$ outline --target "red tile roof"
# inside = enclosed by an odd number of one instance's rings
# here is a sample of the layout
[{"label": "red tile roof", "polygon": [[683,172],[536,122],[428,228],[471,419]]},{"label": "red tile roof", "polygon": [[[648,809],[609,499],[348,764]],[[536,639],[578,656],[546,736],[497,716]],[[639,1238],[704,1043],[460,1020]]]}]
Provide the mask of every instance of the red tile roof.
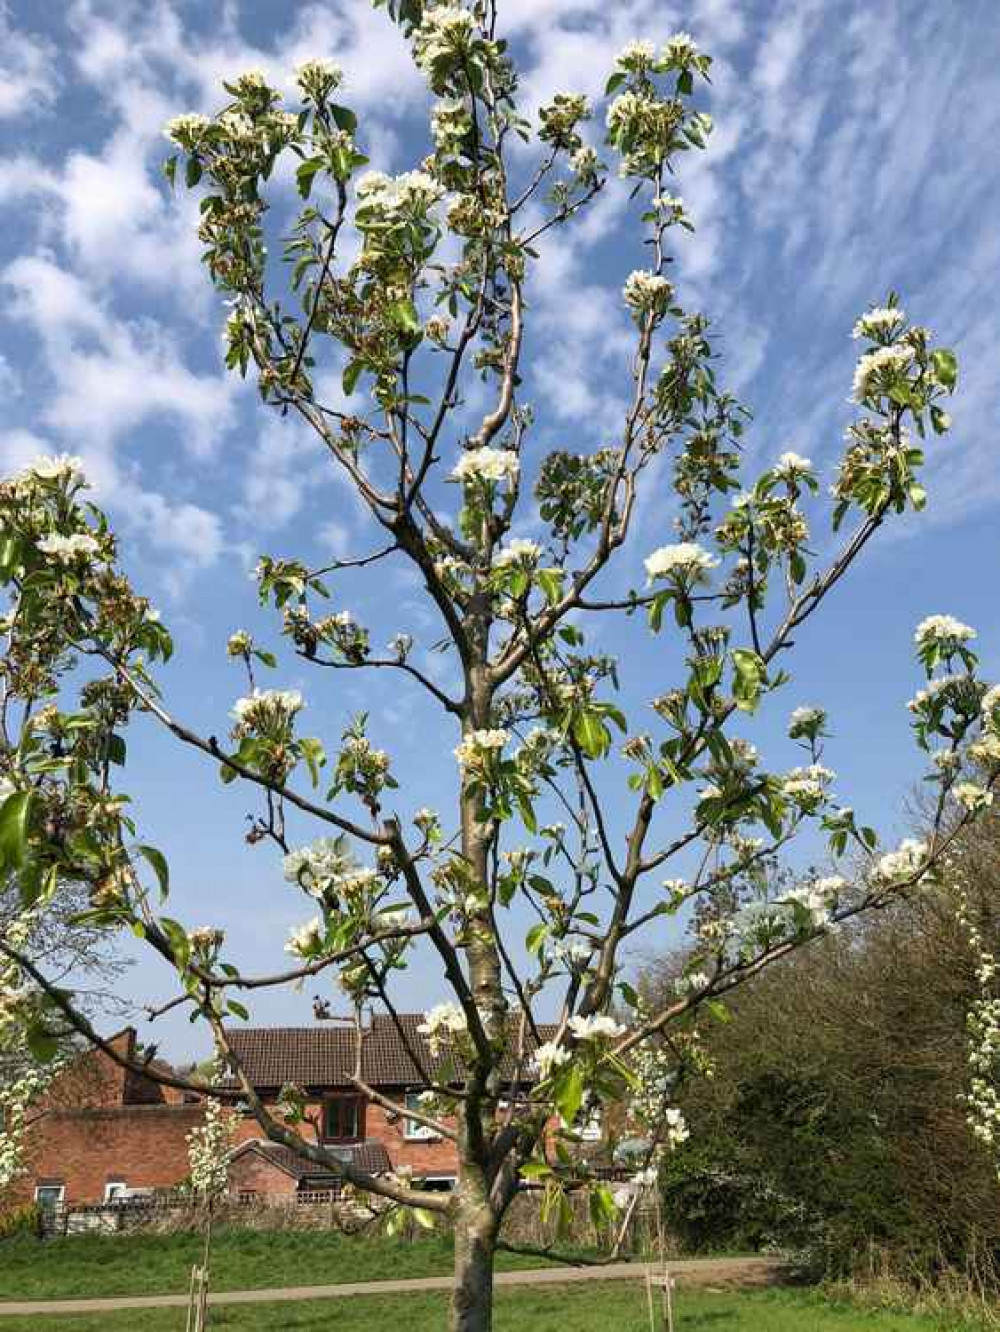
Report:
[{"label": "red tile roof", "polygon": [[[279,1088],[288,1081],[304,1088],[350,1088],[356,1061],[356,1032],[348,1026],[318,1025],[314,1027],[230,1027],[227,1035],[232,1048],[255,1088]],[[361,1071],[362,1081],[377,1087],[411,1087],[425,1084],[424,1070],[431,1079],[457,1080],[454,1059],[445,1052],[432,1055],[423,1036],[417,1030],[423,1021],[422,1014],[399,1014],[404,1040],[389,1014],[375,1015],[363,1033]],[[544,1040],[553,1034],[554,1028],[548,1025],[539,1028]]]},{"label": "red tile roof", "polygon": [[[241,1145],[232,1155],[234,1160],[250,1152],[258,1153],[298,1181],[305,1179],[315,1180],[338,1179],[335,1175],[296,1153],[285,1145],[264,1140],[251,1140]],[[326,1150],[342,1159],[348,1160],[361,1169],[373,1175],[392,1173],[392,1164],[384,1144],[373,1139],[349,1145],[327,1146]]]}]

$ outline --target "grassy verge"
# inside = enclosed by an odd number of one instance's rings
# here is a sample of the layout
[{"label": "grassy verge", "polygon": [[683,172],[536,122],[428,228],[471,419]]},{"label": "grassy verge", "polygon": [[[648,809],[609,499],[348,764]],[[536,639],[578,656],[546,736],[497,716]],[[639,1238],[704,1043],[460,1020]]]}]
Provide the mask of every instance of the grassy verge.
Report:
[{"label": "grassy verge", "polygon": [[[0,1243],[0,1300],[108,1297],[119,1295],[168,1294],[187,1292],[192,1264],[201,1262],[202,1240],[195,1234],[166,1235],[82,1235],[41,1242],[25,1235]],[[235,1229],[217,1231],[213,1238],[211,1260],[213,1290],[228,1290],[357,1282],[447,1274],[452,1269],[453,1255],[450,1237],[431,1235],[410,1242],[381,1236],[350,1237],[334,1232],[269,1232]],[[500,1254],[497,1266],[505,1269],[541,1266],[538,1260]]]},{"label": "grassy verge", "polygon": [[[936,1332],[946,1326],[930,1318],[899,1313],[872,1313],[848,1304],[831,1304],[812,1292],[769,1290],[731,1293],[681,1292],[676,1297],[677,1324],[685,1332]],[[211,1313],[211,1331],[226,1329],[242,1332],[324,1332],[332,1326],[339,1332],[369,1332],[373,1328],[405,1325],[407,1332],[440,1332],[446,1321],[446,1300],[444,1296],[411,1294],[405,1296],[352,1298],[342,1302],[318,1301],[216,1308]],[[499,1291],[496,1300],[495,1332],[648,1332],[645,1294],[641,1283],[620,1282],[573,1287]],[[2,1332],[127,1332],[140,1316],[143,1332],[176,1332],[178,1310],[143,1310],[111,1315],[0,1319]],[[965,1324],[951,1323],[949,1332],[965,1332]]]}]

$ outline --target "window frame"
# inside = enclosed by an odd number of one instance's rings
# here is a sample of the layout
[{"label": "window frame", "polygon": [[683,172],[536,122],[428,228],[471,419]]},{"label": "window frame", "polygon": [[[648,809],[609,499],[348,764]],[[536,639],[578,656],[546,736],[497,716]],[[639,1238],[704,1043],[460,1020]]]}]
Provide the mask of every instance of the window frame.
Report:
[{"label": "window frame", "polygon": [[[41,1208],[55,1210],[65,1204],[66,1187],[64,1183],[59,1182],[37,1183],[34,1189],[34,1202]],[[58,1198],[50,1202],[44,1201],[40,1195],[44,1193],[50,1193],[58,1190]]]},{"label": "window frame", "polygon": [[104,1203],[111,1203],[124,1199],[128,1189],[128,1185],[125,1177],[115,1177],[106,1181],[104,1188]]},{"label": "window frame", "polygon": [[[323,1099],[322,1120],[322,1141],[326,1143],[356,1143],[364,1140],[365,1128],[365,1102],[363,1097],[354,1092],[327,1096]],[[341,1107],[351,1104],[354,1108],[353,1133],[344,1134],[343,1111]],[[337,1133],[331,1134],[331,1112],[337,1107]]]}]

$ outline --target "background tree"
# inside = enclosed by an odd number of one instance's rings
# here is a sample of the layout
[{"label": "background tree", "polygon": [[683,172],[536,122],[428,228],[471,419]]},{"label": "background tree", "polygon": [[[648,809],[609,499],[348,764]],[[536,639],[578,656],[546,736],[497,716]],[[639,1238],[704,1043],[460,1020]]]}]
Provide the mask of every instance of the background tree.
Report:
[{"label": "background tree", "polygon": [[[390,3],[430,87],[432,150],[416,170],[394,177],[364,171],[363,127],[338,97],[340,70],[323,59],[302,66],[292,107],[254,70],[229,83],[221,112],[174,119],[168,174],[203,190],[200,231],[208,273],[228,303],[227,364],[256,377],[265,404],[306,422],[370,514],[374,548],[319,568],[265,554],[257,569],[261,601],[278,610],[287,646],[319,673],[397,671],[442,715],[442,760],[459,764],[456,810],[396,813],[391,759],[355,717],[331,749],[302,727],[312,711],[298,691],[259,688],[276,657],[239,631],[227,646],[248,680],[228,740],[194,732],[161,699],[153,671],[172,651],[168,631],[118,569],[116,541],[71,458],[44,459],[0,487],[0,575],[10,594],[4,673],[4,775],[14,788],[0,810],[0,853],[18,873],[26,911],[79,879],[91,890],[87,925],[134,931],[177,970],[181,989],[158,1010],[185,1004],[207,1024],[266,1134],[383,1198],[449,1219],[456,1236],[455,1328],[490,1326],[493,1260],[505,1211],[517,1191],[536,1190],[559,1212],[572,1191],[589,1190],[596,1217],[615,1206],[568,1150],[597,1105],[624,1095],[640,1047],[659,1042],[670,1025],[830,928],[893,899],[933,873],[953,834],[987,802],[1000,767],[998,696],[977,679],[971,627],[939,614],[918,626],[916,651],[929,683],[914,704],[919,744],[936,755],[937,809],[928,838],[890,851],[832,795],[833,773],[821,763],[826,714],[799,708],[789,723],[806,761],[791,772],[768,770],[734,728],[789,679],[782,663],[813,615],[889,517],[924,505],[917,434],[946,432],[956,360],[891,299],[858,320],[857,415],[833,484],[832,528],[850,533],[824,558],[811,549],[810,510],[826,522],[811,462],[788,452],[754,478],[743,476],[744,410],[717,385],[707,319],[679,305],[669,273],[673,232],[692,223],[668,185],[685,152],[701,149],[712,125],[692,101],[711,64],[688,35],[628,46],[610,65],[602,144],[587,139],[592,109],[580,94],[558,94],[532,125],[517,109],[518,77],[491,0],[465,4]],[[393,1005],[396,973],[421,953],[433,960],[452,996],[425,1015],[424,1035],[452,1064],[426,1080],[426,1110],[406,1112],[456,1143],[461,1168],[452,1198],[359,1171],[298,1132],[302,1093],[288,1087],[280,1114],[262,1103],[229,1048],[227,1029],[255,990],[327,974],[348,998],[361,1041],[363,1005]],[[188,929],[162,912],[169,874],[162,854],[142,842],[121,788],[126,722],[139,709],[259,797],[250,837],[282,855],[285,876],[316,913],[289,941],[295,963],[279,975],[243,975],[217,926]],[[627,408],[618,436],[595,453],[537,452],[521,374],[538,249],[607,189],[614,171],[639,199],[648,266],[627,276],[622,295],[635,323]],[[338,573],[394,560],[416,569],[454,672],[444,683],[419,668],[406,634],[382,651],[335,596]],[[697,943],[682,993],[620,1025],[611,1005],[638,999],[619,976],[623,952],[692,903]],[[623,632],[661,634],[663,675],[652,682],[656,734],[630,723],[616,700],[620,662],[588,641],[589,626],[607,619]],[[17,993],[6,1009],[36,1044],[56,1019],[99,1039],[65,994],[10,940],[0,943],[10,989],[24,976],[45,992]],[[867,859],[856,883],[829,874],[773,896],[769,863],[808,830]],[[677,538],[646,556],[647,587],[631,588],[620,571],[642,492]],[[653,1155],[680,1136],[659,1076],[640,1098]],[[986,784],[961,775],[965,742],[979,736]],[[305,206],[287,225],[281,209],[293,179]],[[341,369],[345,402],[328,394],[331,369]],[[555,1018],[556,1035],[541,1039],[540,1017]],[[270,257],[283,234],[285,265]]]},{"label": "background tree", "polygon": [[[848,927],[752,982],[732,998],[732,1022],[699,1022],[698,1052],[712,1076],[687,1080],[675,1093],[691,1127],[690,1139],[666,1167],[666,1198],[673,1225],[696,1248],[769,1243],[806,1249],[816,1266],[841,1275],[869,1269],[873,1248],[894,1272],[928,1281],[951,1269],[995,1284],[1000,1253],[1000,1182],[990,1143],[969,1131],[978,1126],[968,1055],[968,1019],[981,995],[979,950],[972,946],[961,915],[975,920],[980,936],[995,948],[1000,937],[996,817],[992,816],[955,845],[943,885]],[[649,967],[641,985],[668,992],[678,971],[677,960]]]}]

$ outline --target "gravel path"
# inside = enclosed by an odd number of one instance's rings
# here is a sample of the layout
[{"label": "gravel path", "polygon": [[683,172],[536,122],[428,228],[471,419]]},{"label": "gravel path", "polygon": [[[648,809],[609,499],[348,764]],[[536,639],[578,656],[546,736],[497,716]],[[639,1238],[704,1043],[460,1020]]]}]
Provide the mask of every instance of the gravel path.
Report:
[{"label": "gravel path", "polygon": [[[453,1281],[450,1275],[432,1277],[357,1283],[217,1292],[210,1295],[211,1306],[350,1297],[358,1295],[386,1295],[416,1291],[450,1290]],[[692,1287],[772,1284],[780,1279],[784,1267],[779,1259],[756,1257],[676,1260],[668,1268],[681,1286]],[[11,1302],[0,1303],[0,1315],[96,1313],[148,1308],[186,1308],[188,1296],[174,1295]],[[603,1266],[575,1267],[553,1267],[496,1273],[495,1284],[499,1287],[643,1279],[646,1267],[640,1263],[616,1263]]]}]

